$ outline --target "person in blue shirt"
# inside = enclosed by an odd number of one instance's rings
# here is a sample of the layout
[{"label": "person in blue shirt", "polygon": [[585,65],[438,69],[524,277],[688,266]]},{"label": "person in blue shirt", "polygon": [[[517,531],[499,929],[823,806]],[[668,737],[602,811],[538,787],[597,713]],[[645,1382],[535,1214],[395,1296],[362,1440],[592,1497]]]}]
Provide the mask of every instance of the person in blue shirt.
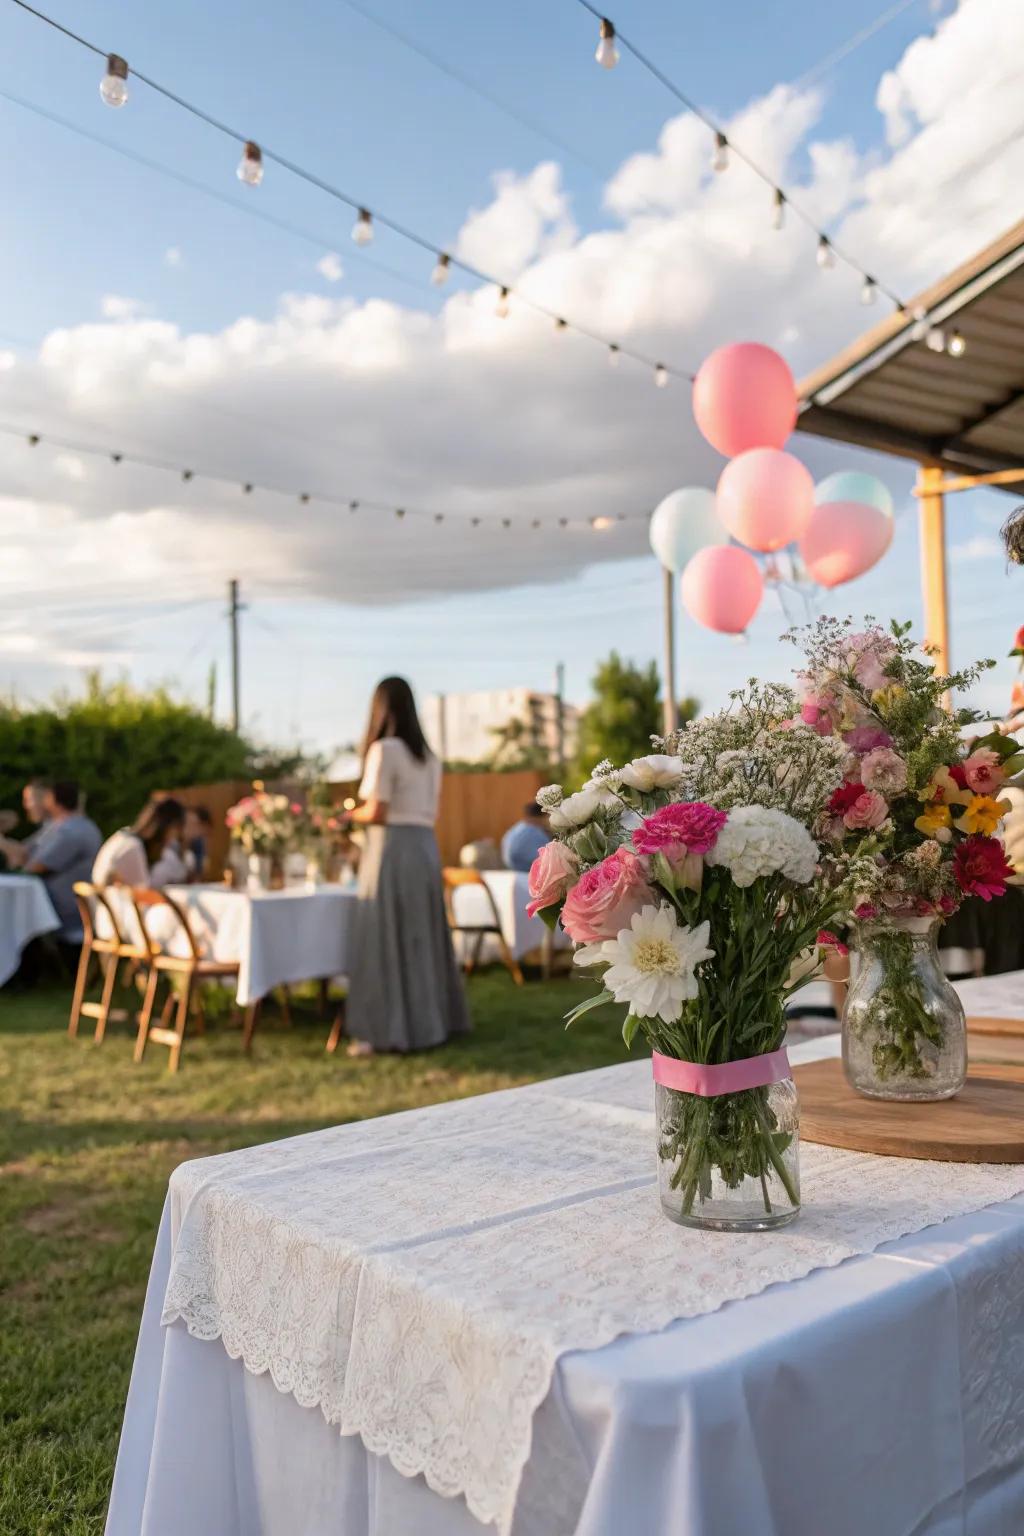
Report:
[{"label": "person in blue shirt", "polygon": [[79,787],[74,781],[58,781],[46,790],[43,803],[44,825],[24,866],[26,873],[37,876],[43,881],[61,925],[56,937],[58,941],[70,945],[80,945],[83,937],[81,920],[73,890],[74,882],[90,880],[94,860],[103,840],[97,826],[79,810]]},{"label": "person in blue shirt", "polygon": [[502,860],[506,868],[520,872],[528,872],[541,848],[552,839],[548,828],[545,814],[539,805],[532,801],[524,807],[521,819],[506,832],[501,843]]}]

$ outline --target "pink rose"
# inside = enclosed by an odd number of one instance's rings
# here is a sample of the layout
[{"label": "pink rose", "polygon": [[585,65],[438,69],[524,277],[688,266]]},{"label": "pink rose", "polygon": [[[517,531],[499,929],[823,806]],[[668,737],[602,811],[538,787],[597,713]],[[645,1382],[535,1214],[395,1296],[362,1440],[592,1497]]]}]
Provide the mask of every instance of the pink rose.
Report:
[{"label": "pink rose", "polygon": [[882,795],[872,790],[864,790],[844,812],[843,819],[845,826],[851,830],[874,829],[880,826],[887,816],[888,806]]},{"label": "pink rose", "polygon": [[528,886],[531,899],[526,908],[528,916],[533,917],[539,912],[562,901],[568,890],[579,874],[579,862],[575,854],[565,844],[553,839],[543,846],[537,855],[529,872]]},{"label": "pink rose", "polygon": [[1002,770],[999,755],[991,749],[980,748],[968,757],[961,766],[969,788],[979,795],[991,795],[1003,782],[1005,776]]},{"label": "pink rose", "polygon": [[865,755],[861,762],[861,781],[867,789],[891,795],[900,793],[907,788],[907,769],[905,761],[896,753],[887,747],[876,747]]},{"label": "pink rose", "polygon": [[658,897],[649,883],[642,862],[629,850],[621,846],[616,852],[582,875],[567,897],[562,913],[562,926],[576,943],[589,944],[616,937],[646,905],[658,906]]},{"label": "pink rose", "polygon": [[684,857],[686,853],[706,854],[714,847],[720,830],[727,820],[727,814],[702,802],[668,804],[647,816],[633,834],[633,844],[638,853],[650,855],[661,851],[670,859]]},{"label": "pink rose", "polygon": [[878,917],[878,908],[874,904],[866,902],[862,902],[854,908],[853,916],[860,921],[868,921]]},{"label": "pink rose", "polygon": [[857,680],[867,691],[872,692],[884,686],[888,680],[884,671],[884,665],[896,653],[895,643],[882,631],[873,630],[848,636],[849,649],[847,661]]}]

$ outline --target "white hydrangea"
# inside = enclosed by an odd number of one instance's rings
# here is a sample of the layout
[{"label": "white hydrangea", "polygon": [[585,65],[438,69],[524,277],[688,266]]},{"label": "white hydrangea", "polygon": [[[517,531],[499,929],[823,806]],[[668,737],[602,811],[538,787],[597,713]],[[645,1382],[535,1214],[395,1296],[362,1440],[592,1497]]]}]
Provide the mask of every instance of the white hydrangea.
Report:
[{"label": "white hydrangea", "polygon": [[621,782],[630,788],[647,794],[659,788],[676,788],[684,777],[684,765],[681,757],[664,754],[652,754],[633,760],[621,770]]},{"label": "white hydrangea", "polygon": [[550,784],[538,790],[535,797],[536,803],[546,810],[550,811],[561,804],[563,797],[563,792],[561,786],[557,784]]},{"label": "white hydrangea", "polygon": [[755,880],[780,872],[796,884],[808,884],[813,877],[819,858],[819,848],[800,821],[777,809],[755,805],[745,805],[731,810],[714,847],[705,857],[706,864],[725,866],[738,887],[749,887]]}]

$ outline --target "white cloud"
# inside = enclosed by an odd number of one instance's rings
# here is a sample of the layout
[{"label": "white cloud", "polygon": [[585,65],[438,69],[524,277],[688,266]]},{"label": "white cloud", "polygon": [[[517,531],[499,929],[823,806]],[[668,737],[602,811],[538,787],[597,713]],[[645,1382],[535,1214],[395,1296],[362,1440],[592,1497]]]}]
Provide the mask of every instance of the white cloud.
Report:
[{"label": "white cloud", "polygon": [[975,534],[969,539],[950,548],[949,555],[951,561],[996,561],[1005,560],[1005,551],[1001,541],[994,536],[985,534]]},{"label": "white cloud", "polygon": [[316,262],[316,269],[327,281],[335,283],[341,280],[344,274],[344,268],[339,255],[335,252],[328,252]]},{"label": "white cloud", "polygon": [[176,246],[171,246],[165,251],[163,260],[165,265],[172,268],[179,268],[183,263],[183,254],[180,248]]},{"label": "white cloud", "polygon": [[[89,459],[87,476],[73,483],[52,451],[0,439],[0,602],[33,591],[208,595],[233,574],[271,590],[364,604],[568,577],[592,563],[646,551],[644,522],[618,522],[606,536],[585,529],[591,516],[642,513],[681,483],[714,483],[722,462],[696,435],[685,385],[655,391],[650,371],[628,361],[612,372],[598,346],[571,332],[556,339],[550,323],[514,300],[508,320],[496,319],[492,289],[450,291],[440,311],[316,294],[286,294],[270,317],[241,316],[219,331],[185,331],[117,294],[103,300],[104,322],[57,329],[0,384],[0,418],[15,409],[70,439],[149,454],[229,478],[227,486]],[[651,355],[691,368],[720,343],[752,337],[783,348],[798,375],[856,336],[864,323],[855,273],[815,269],[813,235],[794,218],[772,232],[769,190],[735,159],[725,175],[710,175],[708,131],[684,114],[666,125],[654,150],[628,158],[607,185],[608,227],[578,235],[557,165],[547,161],[525,176],[497,175],[492,203],[469,214],[453,249],[569,319]],[[964,0],[958,11],[907,51],[879,99],[879,133],[899,115],[906,128],[899,146],[861,156],[847,140],[814,137],[819,94],[780,86],[740,112],[727,128],[880,276],[906,294],[997,234],[1007,220],[1007,191],[1024,181],[1024,140],[985,160],[1020,115],[1024,9],[994,0]],[[444,522],[297,502],[300,489],[444,513]],[[855,457],[816,439],[796,439],[795,448],[817,474]],[[909,471],[889,460],[880,470],[899,495],[909,482]],[[243,479],[281,487],[292,495],[240,494]]]}]

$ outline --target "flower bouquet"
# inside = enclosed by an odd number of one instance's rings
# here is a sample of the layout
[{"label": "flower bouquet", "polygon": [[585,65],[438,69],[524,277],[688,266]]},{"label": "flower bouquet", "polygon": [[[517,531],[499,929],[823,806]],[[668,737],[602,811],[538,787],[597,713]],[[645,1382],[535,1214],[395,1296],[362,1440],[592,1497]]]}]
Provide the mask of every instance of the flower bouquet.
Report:
[{"label": "flower bouquet", "polygon": [[268,886],[281,874],[284,856],[297,841],[302,813],[302,806],[281,794],[273,794],[260,790],[242,799],[227,811],[225,819],[232,841],[238,844],[248,857],[251,877],[260,885]]},{"label": "flower bouquet", "polygon": [[622,1036],[628,1048],[640,1032],[653,1051],[661,1203],[668,1217],[684,1224],[732,1229],[771,1227],[793,1219],[799,1208],[798,1107],[783,1043],[794,963],[848,898],[842,870],[823,858],[808,826],[842,781],[843,746],[793,718],[798,702],[790,690],[752,682],[725,710],[654,743],[663,750],[618,769],[602,762],[582,790],[565,798],[557,785],[539,792],[556,838],[540,852],[530,874],[531,911],[561,925],[578,946],[574,963],[599,974],[603,987],[569,1015],[569,1022],[605,1001],[627,1005]]},{"label": "flower bouquet", "polygon": [[966,1031],[962,1005],[941,971],[936,946],[937,929],[968,894],[988,901],[1003,894],[1012,869],[995,834],[1009,805],[998,793],[1008,775],[1020,767],[1017,742],[1002,730],[968,741],[964,734],[980,717],[972,710],[949,711],[941,706],[949,689],[969,687],[992,662],[984,662],[951,676],[937,675],[930,661],[918,654],[906,624],[894,623],[887,631],[871,622],[857,633],[850,623],[823,618],[811,629],[790,635],[806,652],[800,720],[844,748],[843,780],[822,810],[813,830],[836,859],[846,862],[853,881],[852,941],[860,959],[843,1013],[844,1065],[851,1085],[870,1097],[937,1100],[955,1094],[966,1079]]}]

